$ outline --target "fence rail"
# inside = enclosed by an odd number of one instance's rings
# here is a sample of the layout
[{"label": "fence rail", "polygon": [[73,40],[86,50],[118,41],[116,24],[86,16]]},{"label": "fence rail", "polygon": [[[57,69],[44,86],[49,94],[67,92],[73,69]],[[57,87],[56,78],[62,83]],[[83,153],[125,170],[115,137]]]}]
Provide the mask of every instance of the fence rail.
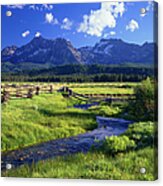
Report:
[{"label": "fence rail", "polygon": [[53,85],[39,86],[35,85],[37,86],[31,85],[2,85],[1,88],[1,103],[7,102],[9,99],[22,98],[31,98],[35,95],[40,95],[42,93],[52,93],[54,92],[54,88]]},{"label": "fence rail", "polygon": [[111,102],[114,101],[125,101],[136,98],[134,94],[119,94],[121,93],[114,94],[110,94],[88,93],[82,94],[74,92],[73,90],[66,86],[64,86],[60,88],[50,84],[46,85],[40,85],[24,84],[20,85],[14,84],[4,84],[6,85],[1,85],[1,103],[7,102],[9,99],[22,98],[31,98],[35,95],[39,95],[42,93],[53,93],[55,89],[56,90],[59,92],[61,92],[64,97],[69,97],[71,96],[76,98],[76,99],[88,101],[93,101],[98,100],[102,101],[103,100]]},{"label": "fence rail", "polygon": [[91,102],[97,100],[103,101],[103,100],[111,103],[111,102],[115,101],[114,102],[122,101],[125,102],[123,101],[133,100],[135,99],[135,95],[133,94],[86,94],[88,93],[84,94],[80,94],[73,91],[68,87],[63,87],[57,91],[62,92],[63,96],[66,97],[71,97],[71,96],[76,98],[80,100],[85,100],[86,102],[86,100]]}]

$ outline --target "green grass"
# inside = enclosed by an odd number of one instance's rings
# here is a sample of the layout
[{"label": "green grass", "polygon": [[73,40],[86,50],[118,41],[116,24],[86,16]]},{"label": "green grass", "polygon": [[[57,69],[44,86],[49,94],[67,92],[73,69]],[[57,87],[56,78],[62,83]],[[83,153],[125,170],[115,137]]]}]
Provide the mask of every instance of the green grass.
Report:
[{"label": "green grass", "polygon": [[78,84],[76,83],[73,84],[71,83],[67,85],[75,92],[83,94],[133,94],[133,90],[135,86],[139,84],[140,83],[125,83],[116,82],[112,83],[84,83]]},{"label": "green grass", "polygon": [[133,82],[92,82],[88,83],[84,82],[85,83],[66,83],[68,86],[73,88],[74,86],[74,88],[77,87],[89,88],[96,87],[120,87],[127,86],[134,87],[138,85],[139,84],[141,83],[135,82],[137,83]]},{"label": "green grass", "polygon": [[[129,180],[142,180],[151,181],[157,179],[157,169],[156,164],[157,158],[156,151],[154,148],[153,142],[155,123],[151,122],[143,122],[132,124],[125,133],[118,137],[106,138],[106,140],[103,144],[103,146],[98,149],[91,148],[93,149],[86,154],[80,153],[64,157],[58,157],[54,159],[50,159],[38,162],[38,163],[30,165],[25,164],[18,168],[5,171],[1,172],[3,177],[21,177],[44,178],[61,178],[82,179],[80,178],[89,179],[98,179]],[[141,175],[140,170],[142,167],[146,169],[146,173]],[[132,140],[132,144],[130,143]]]},{"label": "green grass", "polygon": [[[133,94],[133,88],[140,83],[130,83],[132,82],[122,83],[115,82],[113,83],[51,83],[49,84],[52,84],[54,89],[56,90],[60,88],[60,87],[67,86],[73,90],[74,91],[78,93],[83,93],[107,94],[114,94],[118,93],[123,94]],[[2,82],[2,85],[9,84],[16,84],[21,86],[23,84],[36,85],[48,85],[49,83],[41,83],[41,82],[36,83],[30,82],[31,83],[25,82]],[[122,87],[125,86],[130,86],[126,88],[124,88]]]},{"label": "green grass", "polygon": [[[87,154],[82,154],[82,153],[71,156],[65,157],[61,157],[54,159],[43,161],[31,166],[25,165],[19,168],[13,170],[7,171],[2,173],[2,176],[6,177],[25,177],[48,178],[71,178],[100,179],[107,179],[122,180],[120,179],[129,180],[154,180],[156,179],[154,167],[153,165],[155,161],[153,155],[155,151],[151,148],[145,148],[145,149],[124,154],[120,154],[115,157],[114,158],[106,154],[100,153],[93,153],[91,152]],[[147,171],[146,174],[142,174],[139,172],[142,167],[146,168]]]},{"label": "green grass", "polygon": [[78,93],[85,94],[133,94],[133,89],[131,88],[122,88],[106,87],[98,87],[94,86],[96,87],[88,88],[90,87],[86,88],[81,87],[77,88],[72,88],[73,91]]},{"label": "green grass", "polygon": [[11,100],[6,104],[2,106],[2,151],[6,151],[24,147],[27,146],[46,141],[53,139],[63,138],[76,135],[93,129],[97,126],[93,112],[72,108],[68,108],[68,106],[72,106],[75,100],[63,98],[61,94],[55,93],[53,94],[49,94],[37,96],[34,96],[33,99],[21,99]]},{"label": "green grass", "polygon": [[[41,161],[31,166],[27,165],[22,165],[21,167],[2,172],[2,176],[7,177],[21,177],[54,178],[75,178],[96,179],[141,180],[155,180],[157,177],[156,168],[152,165],[155,165],[156,159],[154,148],[154,142],[157,135],[155,130],[156,126],[155,123],[149,121],[147,122],[141,122],[131,125],[127,131],[119,137],[107,138],[101,148],[95,150],[93,146],[91,151],[86,154],[81,153],[74,155]],[[42,94],[31,99],[19,99],[11,100],[6,104],[2,104],[2,151],[6,151],[24,147],[51,140],[61,138],[77,135],[93,129],[97,127],[96,118],[97,115],[112,117],[123,117],[128,119],[129,116],[124,115],[123,110],[126,104],[117,105],[113,104],[109,105],[103,102],[98,106],[94,106],[87,110],[75,109],[72,105],[80,103],[80,102],[72,98],[63,98],[60,93],[56,93],[52,94]],[[63,84],[70,86],[75,92],[82,93],[114,93],[118,94],[119,93],[132,93],[135,83],[127,84],[131,86],[131,88],[119,88],[113,86],[122,86],[120,83],[102,83],[92,84],[88,83],[82,84],[76,84],[71,83],[67,84]],[[139,169],[143,167],[147,169],[146,174],[141,174]],[[56,84],[57,88],[64,85],[62,84]],[[106,87],[111,84],[113,87]]]},{"label": "green grass", "polygon": [[58,93],[52,94],[44,94],[37,96],[35,96],[31,99],[19,99],[11,100],[6,104],[2,104],[2,151],[6,151],[24,147],[54,139],[63,138],[78,135],[76,134],[84,133],[97,127],[96,118],[97,115],[106,116],[117,116],[121,111],[120,107],[114,106],[108,106],[104,105],[92,107],[88,110],[84,110],[73,108],[73,104],[77,104],[80,102],[72,98],[67,99],[62,97],[62,95]]}]

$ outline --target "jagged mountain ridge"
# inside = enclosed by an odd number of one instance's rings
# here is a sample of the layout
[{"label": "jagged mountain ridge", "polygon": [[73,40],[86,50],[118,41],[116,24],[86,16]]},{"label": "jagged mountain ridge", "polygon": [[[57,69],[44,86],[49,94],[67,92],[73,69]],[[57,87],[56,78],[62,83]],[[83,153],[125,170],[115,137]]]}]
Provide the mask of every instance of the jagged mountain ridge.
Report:
[{"label": "jagged mountain ridge", "polygon": [[133,44],[127,43],[120,39],[102,39],[92,47],[86,46],[88,47],[83,47],[76,49],[70,42],[65,39],[61,38],[53,39],[55,40],[46,39],[40,36],[41,37],[35,37],[32,41],[25,45],[19,48],[15,46],[7,47],[1,51],[2,62],[6,62],[6,61],[10,62],[15,65],[24,62],[28,62],[36,64],[43,64],[47,63],[52,65],[52,66],[68,64],[95,64],[93,63],[100,64],[122,64],[128,62],[132,63],[136,63],[151,64],[155,62],[156,58],[155,59],[156,48],[156,44],[152,43],[144,43],[143,45]]},{"label": "jagged mountain ridge", "polygon": [[153,43],[146,43],[142,45],[133,44],[127,43],[123,41],[120,39],[101,39],[99,43],[96,43],[94,47],[90,48],[88,48],[87,52],[85,47],[78,49],[81,53],[82,59],[88,64],[96,63],[101,64],[120,64],[128,62],[135,63],[140,63],[149,64],[154,63],[155,58],[154,60],[155,44]]},{"label": "jagged mountain ridge", "polygon": [[[81,61],[81,55],[79,51],[78,53],[78,50],[74,48],[70,42],[62,38],[58,38],[54,40],[46,39],[40,36],[41,37],[35,37],[32,41],[25,45],[21,47],[16,49],[14,53],[9,60],[11,62],[16,64],[17,63],[25,62],[40,63],[40,64],[47,63],[51,63],[55,65],[61,65],[67,63],[80,63]],[[7,59],[2,50],[2,61],[4,61],[4,59]]]},{"label": "jagged mountain ridge", "polygon": [[18,48],[17,46],[13,45],[8,47],[7,47],[2,50],[1,53],[2,57],[2,61],[4,61],[11,60],[9,59],[13,56],[15,52]]}]

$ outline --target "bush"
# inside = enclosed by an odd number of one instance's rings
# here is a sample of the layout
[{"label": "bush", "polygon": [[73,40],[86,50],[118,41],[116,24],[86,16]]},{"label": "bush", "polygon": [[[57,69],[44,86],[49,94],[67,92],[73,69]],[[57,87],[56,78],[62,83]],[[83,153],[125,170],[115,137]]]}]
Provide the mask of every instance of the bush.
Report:
[{"label": "bush", "polygon": [[150,147],[148,146],[153,147],[155,144],[157,147],[157,132],[156,128],[155,123],[151,122],[140,122],[129,126],[128,130],[123,134],[127,136],[130,138],[130,139],[135,141],[136,145],[136,149],[144,148],[145,147]]},{"label": "bush", "polygon": [[129,150],[129,149],[133,149],[135,147],[135,143],[134,140],[130,140],[127,136],[112,136],[108,138],[107,136],[106,139],[103,144],[101,148],[106,153],[110,153],[108,154],[115,155],[117,153],[121,152],[125,152]]},{"label": "bush", "polygon": [[137,123],[130,125],[128,129],[125,133],[120,136],[116,136],[106,137],[106,138],[102,145],[99,149],[101,152],[110,154],[113,156],[114,156],[118,153],[126,153],[126,152],[134,149],[135,150],[144,149],[142,148],[149,147],[157,147],[157,133],[155,125],[155,123],[151,122],[141,122]]},{"label": "bush", "polygon": [[135,100],[130,102],[128,107],[129,113],[130,115],[134,116],[134,119],[139,120],[146,121],[150,121],[157,120],[156,106],[157,92],[156,84],[151,81],[150,78],[148,78],[144,81],[134,89],[135,96]]},{"label": "bush", "polygon": [[93,111],[96,115],[105,116],[109,116],[114,117],[114,115],[116,115],[120,113],[121,111],[122,110],[118,107],[115,107],[103,105],[102,106],[100,105],[98,106],[91,106],[93,107],[89,108],[89,111]]}]

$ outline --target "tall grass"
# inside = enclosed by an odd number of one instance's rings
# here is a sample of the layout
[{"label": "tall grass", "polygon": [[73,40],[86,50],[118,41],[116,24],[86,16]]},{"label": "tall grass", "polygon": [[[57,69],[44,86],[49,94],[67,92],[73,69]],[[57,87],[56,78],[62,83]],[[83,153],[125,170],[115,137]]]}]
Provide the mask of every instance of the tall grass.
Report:
[{"label": "tall grass", "polygon": [[[94,153],[82,154],[82,153],[71,156],[65,157],[58,157],[58,158],[40,162],[31,166],[25,165],[21,167],[14,170],[7,171],[2,173],[2,176],[15,177],[24,177],[47,178],[68,178],[75,179],[73,178],[98,179],[111,179],[122,180],[120,179],[127,180],[155,180],[156,176],[153,164],[155,162],[153,154],[154,154],[154,150],[151,148],[145,148],[145,149],[137,151],[130,152],[126,154],[120,154],[115,157],[114,158],[106,154],[100,153]],[[146,174],[140,174],[140,170],[142,167],[146,168]]]},{"label": "tall grass", "polygon": [[[54,178],[74,178],[97,179],[151,180],[155,180],[157,177],[156,166],[155,148],[157,140],[156,130],[155,132],[156,123],[148,121],[150,122],[141,122],[131,125],[127,131],[119,137],[107,138],[101,147],[101,148],[95,150],[92,146],[92,150],[87,154],[80,153],[75,155],[71,155],[66,157],[60,157],[39,162],[30,166],[27,164],[15,169],[1,172],[3,177],[21,177]],[[102,103],[87,110],[84,110],[73,108],[73,104],[78,104],[78,101],[72,98],[63,98],[61,94],[57,93],[51,94],[36,96],[31,99],[26,99],[10,100],[8,104],[2,105],[2,150],[6,151],[31,145],[50,140],[72,136],[91,130],[97,127],[96,120],[96,115],[99,115],[111,117],[129,117],[124,114],[123,105],[119,106]],[[113,88],[110,89],[102,88],[100,84],[99,87],[93,86],[90,89],[89,84],[82,87],[71,84],[76,92],[83,93],[87,90],[92,93],[98,93],[102,90],[102,93],[128,93],[134,89],[130,88],[126,88],[124,92],[121,88]],[[141,174],[139,170],[143,167],[147,169],[145,174]]]},{"label": "tall grass", "polygon": [[72,108],[67,108],[72,106],[76,101],[71,99],[67,99],[63,98],[61,94],[56,93],[52,94],[48,94],[33,97],[33,99],[26,99],[10,100],[6,105],[2,105],[2,151],[6,151],[27,146],[46,141],[53,139],[62,138],[76,135],[87,131],[96,128],[95,115],[90,111],[86,111],[78,109]]}]

